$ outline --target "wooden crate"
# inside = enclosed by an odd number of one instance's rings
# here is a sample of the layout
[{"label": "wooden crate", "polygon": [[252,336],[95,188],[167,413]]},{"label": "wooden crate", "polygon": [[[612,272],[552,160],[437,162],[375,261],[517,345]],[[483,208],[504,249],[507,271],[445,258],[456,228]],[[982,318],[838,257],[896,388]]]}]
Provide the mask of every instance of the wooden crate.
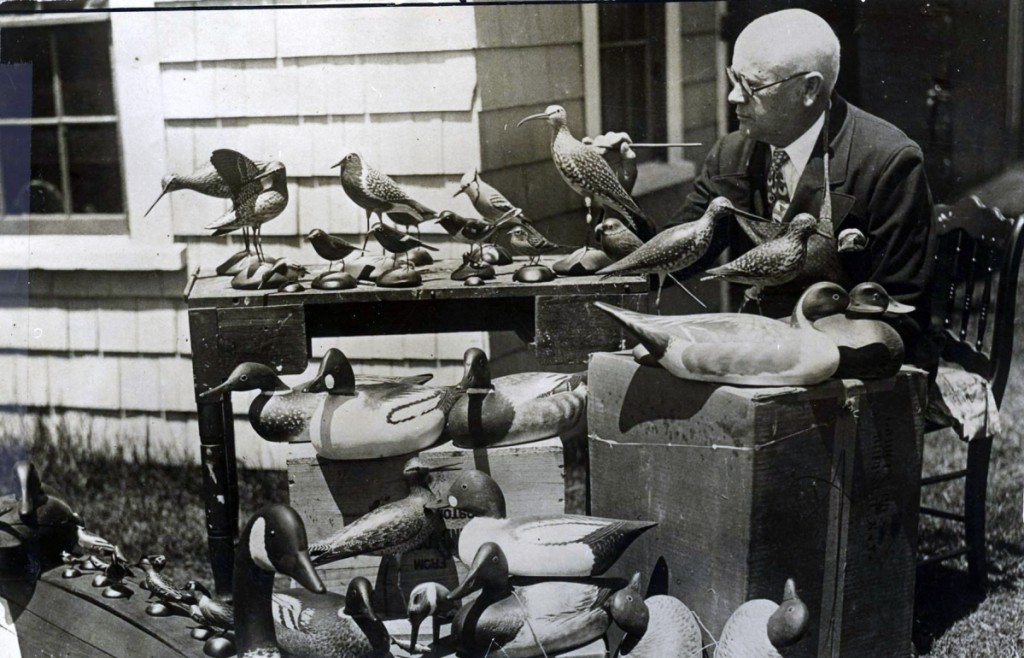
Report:
[{"label": "wooden crate", "polygon": [[[607,658],[608,654],[606,643],[602,637],[587,645],[573,650],[548,655],[552,657],[557,656],[564,658]],[[404,619],[394,619],[386,622],[386,626],[392,637],[407,644],[409,639],[411,630],[408,621]],[[426,655],[432,658],[442,658],[456,655],[450,650],[435,651],[428,654],[409,653],[393,644],[391,654],[396,658],[408,658]],[[432,619],[427,619],[421,624],[417,644],[430,644],[432,637]],[[450,634],[450,624],[441,625],[440,636],[442,640]],[[499,649],[495,649],[491,654],[497,658],[503,655]]]},{"label": "wooden crate", "polygon": [[[290,503],[304,519],[310,541],[326,537],[378,505],[403,498],[407,492],[401,469],[411,455],[371,461],[332,461],[318,458],[309,442],[292,444],[288,465]],[[582,502],[567,504],[567,489],[585,487],[585,482],[574,483],[565,478],[566,465],[561,439],[551,439],[540,442],[501,448],[471,450],[457,448],[448,442],[420,453],[421,460],[430,465],[457,461],[462,469],[476,468],[491,474],[505,493],[508,514],[583,512]],[[454,589],[465,568],[456,560],[448,560],[435,547],[405,554],[401,567],[392,559],[383,565],[380,557],[362,556],[339,561],[319,569],[327,588],[341,592],[350,579],[362,575],[375,583],[375,608],[390,617],[404,614],[398,587],[398,572],[402,571],[401,589],[407,595],[419,582],[436,581]],[[432,491],[442,497],[459,471],[435,473]],[[465,516],[445,509],[446,523],[455,546],[458,531],[467,521]],[[568,499],[582,501],[582,497],[570,491]]]},{"label": "wooden crate", "polygon": [[679,380],[660,368],[641,367],[624,354],[599,354],[592,359],[589,374],[589,422],[592,514],[659,521],[661,525],[641,537],[612,570],[623,577],[640,570],[646,584],[660,558],[666,562],[657,583],[691,607],[717,637],[732,611],[749,598],[780,600],[785,579],[793,576],[812,617],[809,633],[787,656],[905,656],[911,643],[925,374],[907,367],[893,379],[872,382],[832,381],[815,387],[742,388]]}]

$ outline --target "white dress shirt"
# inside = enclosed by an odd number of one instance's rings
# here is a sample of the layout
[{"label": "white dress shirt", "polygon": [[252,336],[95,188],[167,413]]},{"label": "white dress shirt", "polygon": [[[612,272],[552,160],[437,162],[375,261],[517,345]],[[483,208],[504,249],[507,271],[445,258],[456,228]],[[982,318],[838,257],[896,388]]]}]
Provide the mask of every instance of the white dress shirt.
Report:
[{"label": "white dress shirt", "polygon": [[[800,179],[813,150],[818,140],[825,121],[825,113],[823,112],[809,129],[793,142],[784,148],[789,158],[782,168],[782,172],[791,200],[794,195]],[[776,147],[771,145],[771,154],[775,155]]]}]

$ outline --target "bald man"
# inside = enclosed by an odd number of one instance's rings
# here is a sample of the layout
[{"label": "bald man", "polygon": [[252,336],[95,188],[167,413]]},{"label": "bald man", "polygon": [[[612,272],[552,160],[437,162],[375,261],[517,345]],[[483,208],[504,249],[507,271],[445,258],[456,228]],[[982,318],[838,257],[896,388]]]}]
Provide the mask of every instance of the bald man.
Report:
[{"label": "bald man", "polygon": [[[937,359],[936,347],[919,336],[929,323],[929,288],[932,276],[934,243],[931,233],[932,202],[924,170],[921,148],[896,127],[846,102],[832,91],[839,73],[839,42],[828,24],[815,14],[797,9],[775,12],[755,20],[738,36],[728,77],[732,87],[727,100],[735,107],[740,129],[721,138],[713,147],[674,224],[699,219],[711,199],[724,195],[737,207],[785,224],[802,211],[821,216],[823,197],[823,131],[827,130],[833,227],[844,243],[856,235],[854,250],[838,254],[839,273],[826,267],[788,285],[765,289],[761,304],[763,313],[777,317],[788,315],[799,295],[813,279],[831,278],[848,287],[867,280],[879,283],[898,300],[916,306],[917,312],[897,327],[906,342],[911,361],[930,368]],[[736,221],[718,223],[720,228],[706,257],[680,275],[684,277],[707,270],[728,244],[734,258],[758,241]],[[837,244],[816,237],[819,247]]]}]

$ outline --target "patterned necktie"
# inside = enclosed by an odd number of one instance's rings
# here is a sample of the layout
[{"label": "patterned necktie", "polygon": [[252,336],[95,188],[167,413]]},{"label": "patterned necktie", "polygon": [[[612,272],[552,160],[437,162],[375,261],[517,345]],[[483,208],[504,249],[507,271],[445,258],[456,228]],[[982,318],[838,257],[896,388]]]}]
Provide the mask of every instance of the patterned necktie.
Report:
[{"label": "patterned necktie", "polygon": [[768,187],[767,194],[768,204],[770,208],[774,208],[776,202],[780,200],[788,202],[790,198],[789,190],[782,172],[783,167],[789,160],[789,156],[784,149],[776,149],[773,154],[771,163],[768,174]]}]

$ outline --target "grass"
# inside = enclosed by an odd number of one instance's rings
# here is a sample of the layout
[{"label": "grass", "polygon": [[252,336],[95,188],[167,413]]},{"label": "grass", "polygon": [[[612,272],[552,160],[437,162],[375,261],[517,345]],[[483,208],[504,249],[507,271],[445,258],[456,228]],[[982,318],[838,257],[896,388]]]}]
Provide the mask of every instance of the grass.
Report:
[{"label": "grass", "polygon": [[[193,578],[212,584],[207,552],[199,466],[169,466],[136,449],[90,446],[90,440],[63,424],[39,422],[28,441],[0,433],[0,485],[0,490],[10,490],[13,484],[3,478],[8,465],[27,456],[36,463],[46,487],[74,504],[92,530],[119,544],[131,560],[145,553],[164,553],[168,559],[167,575],[179,584]],[[1024,476],[1023,429],[1015,423],[1024,416],[1024,324],[1020,324],[1013,369],[1002,409],[1004,435],[993,446],[988,493],[989,590],[986,598],[975,598],[968,594],[965,562],[950,562],[919,571],[915,614],[914,645],[921,656],[1024,656],[1024,553],[1021,499]],[[287,477],[282,471],[239,471],[241,516],[243,520],[265,503],[287,501]],[[967,447],[953,436],[930,436],[924,452],[926,474],[963,467]],[[928,519],[921,526],[920,541],[923,551],[932,551],[962,541],[962,533],[950,524]],[[932,487],[925,493],[925,504],[955,510],[962,499],[962,485],[943,488]]]}]

